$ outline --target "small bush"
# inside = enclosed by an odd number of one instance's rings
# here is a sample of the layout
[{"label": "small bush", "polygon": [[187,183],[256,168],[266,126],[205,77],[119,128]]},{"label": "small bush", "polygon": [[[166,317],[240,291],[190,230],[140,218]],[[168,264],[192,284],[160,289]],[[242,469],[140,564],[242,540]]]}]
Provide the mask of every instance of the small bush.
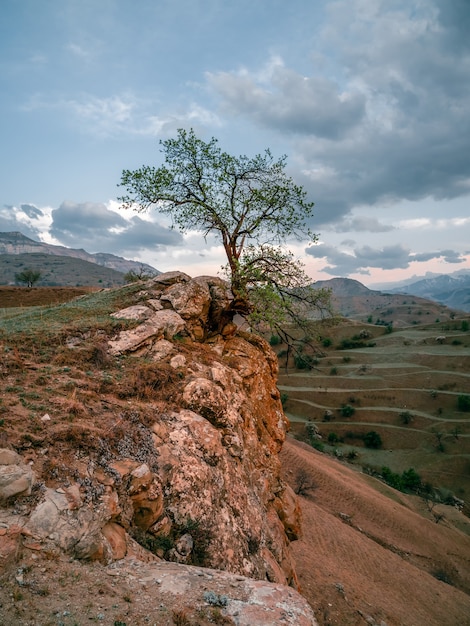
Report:
[{"label": "small bush", "polygon": [[311,496],[312,491],[317,488],[317,486],[314,481],[306,470],[302,468],[298,470],[295,477],[294,492],[298,495],[302,496],[307,497]]},{"label": "small bush", "polygon": [[327,439],[329,444],[333,445],[341,441],[340,437],[334,432],[330,432]]},{"label": "small bush", "polygon": [[468,412],[470,412],[470,395],[459,395],[457,399],[457,406],[459,411]]},{"label": "small bush", "polygon": [[407,425],[410,424],[413,418],[412,414],[408,411],[404,411],[400,413],[400,417],[403,423],[403,424]]},{"label": "small bush", "polygon": [[380,436],[377,432],[373,431],[370,431],[364,435],[364,443],[366,447],[376,449],[380,448],[382,445],[382,440]]},{"label": "small bush", "polygon": [[316,361],[311,355],[296,354],[294,358],[294,363],[296,368],[301,370],[305,370],[305,369],[309,370],[313,369],[313,367]]},{"label": "small bush", "polygon": [[353,416],[355,412],[355,408],[348,404],[346,404],[341,407],[340,412],[342,416],[347,418]]},{"label": "small bush", "polygon": [[452,577],[448,571],[443,568],[439,568],[431,572],[432,576],[434,576],[436,579],[449,585],[453,585],[453,581]]},{"label": "small bush", "polygon": [[276,346],[280,344],[281,342],[281,338],[277,335],[271,335],[269,342],[271,346]]}]

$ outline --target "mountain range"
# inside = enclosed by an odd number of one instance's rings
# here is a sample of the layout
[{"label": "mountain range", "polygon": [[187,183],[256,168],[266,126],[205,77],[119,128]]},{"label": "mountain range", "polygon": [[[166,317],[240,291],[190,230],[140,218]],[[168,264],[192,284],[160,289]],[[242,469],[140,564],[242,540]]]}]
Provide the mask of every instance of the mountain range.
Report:
[{"label": "mountain range", "polygon": [[124,282],[124,274],[133,271],[138,274],[143,271],[149,274],[160,274],[158,270],[147,264],[130,260],[108,253],[89,253],[83,249],[74,249],[36,241],[27,237],[20,232],[0,232],[0,284],[15,284],[15,274],[26,268],[30,268],[40,270],[42,275],[41,280],[37,285],[61,285],[65,286],[86,285],[116,286]]},{"label": "mountain range", "polygon": [[[357,280],[345,278],[335,278],[324,281],[316,281],[315,287],[326,287],[331,289],[336,302],[341,303],[340,312],[344,315],[352,312],[352,298],[357,302],[362,296],[367,304],[372,299],[379,309],[385,302],[384,295],[411,295],[438,303],[451,309],[470,312],[470,272],[461,271],[450,275],[435,275],[431,277],[416,278],[415,282],[380,284],[380,290],[369,289]],[[74,249],[32,240],[16,230],[15,232],[0,232],[0,284],[14,283],[14,272],[19,270],[11,264],[13,259],[7,257],[22,255],[42,255],[37,257],[29,256],[16,260],[22,262],[23,268],[30,260],[32,267],[40,269],[44,260],[42,254],[76,259],[112,270],[112,273],[106,272],[98,278],[100,284],[118,285],[121,281],[118,273],[124,274],[130,271],[157,274],[161,273],[152,266],[107,253],[89,253],[83,249]],[[65,284],[91,284],[87,272],[87,265],[74,263],[73,274]],[[62,258],[60,271],[54,269],[54,279],[58,281],[65,262]],[[91,280],[96,282],[96,268],[91,267],[90,274],[94,276]]]},{"label": "mountain range", "polygon": [[33,240],[27,237],[20,232],[16,231],[12,232],[0,232],[0,255],[6,254],[15,255],[29,253],[39,253],[76,258],[86,261],[124,273],[131,271],[138,271],[143,269],[152,273],[159,274],[158,270],[147,264],[142,263],[130,260],[108,253],[89,253],[83,249],[74,249]]},{"label": "mountain range", "polygon": [[406,293],[430,299],[443,304],[451,308],[459,309],[470,313],[470,272],[466,273],[460,272],[452,275],[439,275],[428,278],[424,278],[407,285],[387,290],[392,293]]}]

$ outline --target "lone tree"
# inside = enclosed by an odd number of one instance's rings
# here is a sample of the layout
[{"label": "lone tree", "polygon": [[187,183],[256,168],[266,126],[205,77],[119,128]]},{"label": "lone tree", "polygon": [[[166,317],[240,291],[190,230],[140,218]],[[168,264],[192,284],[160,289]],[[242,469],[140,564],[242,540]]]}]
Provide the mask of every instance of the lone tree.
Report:
[{"label": "lone tree", "polygon": [[306,200],[306,192],[285,173],[286,157],[275,160],[269,150],[252,158],[244,156],[234,157],[221,150],[215,137],[207,143],[197,138],[193,130],[179,129],[176,138],[160,141],[165,164],[160,167],[145,166],[135,171],[123,170],[120,186],[126,188],[127,194],[119,198],[124,207],[144,211],[151,207],[171,217],[173,227],[181,232],[200,231],[206,237],[210,232],[220,236],[228,261],[225,272],[230,281],[233,299],[227,314],[229,318],[238,313],[246,317],[252,325],[266,324],[286,340],[286,324],[293,322],[307,330],[308,315],[314,309],[322,314],[329,312],[330,294],[328,290],[313,289],[301,263],[280,245],[290,238],[307,239],[313,244],[317,238],[306,225],[313,212],[313,203]]},{"label": "lone tree", "polygon": [[29,268],[15,274],[15,278],[16,282],[23,283],[28,287],[32,287],[37,282],[38,282],[42,275],[41,271]]}]

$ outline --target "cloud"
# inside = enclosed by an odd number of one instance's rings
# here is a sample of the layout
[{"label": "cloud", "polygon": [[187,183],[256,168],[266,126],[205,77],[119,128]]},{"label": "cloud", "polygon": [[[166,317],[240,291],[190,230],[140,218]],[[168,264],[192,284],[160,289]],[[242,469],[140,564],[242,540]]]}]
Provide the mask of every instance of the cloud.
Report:
[{"label": "cloud", "polygon": [[43,225],[41,220],[44,216],[43,212],[34,205],[26,204],[22,204],[20,208],[13,205],[5,205],[0,208],[0,232],[20,232],[26,236],[36,240],[40,238]]},{"label": "cloud", "polygon": [[[220,127],[222,123],[219,116],[209,109],[195,102],[180,110],[170,110],[160,104],[144,98],[139,98],[130,92],[104,97],[99,97],[86,93],[74,98],[58,97],[52,98],[39,93],[34,94],[22,108],[24,112],[30,113],[39,110],[55,111],[66,116],[69,123],[77,123],[80,131],[102,138],[129,136],[160,136],[173,134],[177,128]],[[160,110],[158,114],[154,114],[156,109]]]},{"label": "cloud", "polygon": [[307,254],[319,259],[326,259],[328,265],[320,269],[328,274],[346,276],[357,273],[368,274],[370,269],[379,268],[387,270],[400,269],[407,269],[412,262],[425,262],[435,259],[442,259],[449,263],[461,263],[465,261],[464,257],[456,251],[448,250],[420,253],[415,254],[400,244],[378,248],[367,246],[352,248],[346,252],[336,247],[324,244],[310,246],[306,251]]},{"label": "cloud", "polygon": [[[245,70],[235,73],[226,72],[210,73],[206,75],[209,84],[222,99],[225,110],[234,115],[247,117],[257,124],[284,132],[338,139],[359,123],[365,114],[365,97],[357,91],[342,91],[336,83],[329,79],[313,76],[309,77],[303,76],[291,69],[284,67],[283,63],[270,61],[267,66],[269,72],[262,72],[263,80]],[[268,80],[263,76],[268,73]]]},{"label": "cloud", "polygon": [[76,248],[85,247],[88,252],[110,252],[120,255],[131,254],[139,250],[156,248],[160,247],[181,245],[183,241],[182,236],[177,232],[153,222],[145,220],[132,214],[126,219],[117,212],[108,208],[105,204],[88,202],[83,203],[63,202],[60,207],[52,211],[52,223],[50,229],[50,233],[56,240],[69,247]]},{"label": "cloud", "polygon": [[36,219],[40,218],[44,216],[44,214],[39,208],[34,205],[28,204],[22,204],[21,207],[22,211],[30,218],[32,219]]},{"label": "cloud", "polygon": [[391,205],[405,199],[415,201],[425,198],[450,199],[468,195],[470,172],[470,80],[470,46],[465,38],[469,12],[467,0],[456,0],[455,7],[444,0],[379,2],[372,0],[339,0],[327,4],[328,20],[311,41],[312,58],[322,58],[328,67],[318,65],[306,76],[286,66],[282,59],[271,59],[262,70],[244,69],[207,74],[207,82],[220,99],[222,111],[227,115],[241,117],[258,127],[267,128],[291,139],[290,159],[296,180],[305,187],[316,206],[313,225],[324,226],[343,219],[353,207]]},{"label": "cloud", "polygon": [[380,223],[376,218],[360,216],[358,216],[351,219],[346,219],[333,226],[333,230],[338,233],[343,232],[349,232],[353,231],[358,232],[372,232],[370,233],[388,232],[396,229],[394,226]]}]

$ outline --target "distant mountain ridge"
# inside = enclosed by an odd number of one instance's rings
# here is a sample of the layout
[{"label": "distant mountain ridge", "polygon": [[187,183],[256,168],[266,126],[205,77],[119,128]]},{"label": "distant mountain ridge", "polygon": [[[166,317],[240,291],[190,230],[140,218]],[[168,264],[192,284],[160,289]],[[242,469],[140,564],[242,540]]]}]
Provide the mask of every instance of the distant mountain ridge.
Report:
[{"label": "distant mountain ridge", "polygon": [[452,307],[429,298],[404,293],[398,290],[396,293],[379,291],[370,289],[357,280],[346,278],[331,278],[333,279],[316,281],[313,285],[314,288],[327,288],[331,290],[332,302],[334,308],[337,313],[352,320],[386,325],[391,324],[398,327],[427,323],[436,319],[445,320],[454,316],[457,310],[463,311],[463,307]]},{"label": "distant mountain ridge", "polygon": [[395,293],[409,294],[433,300],[449,307],[465,311],[470,313],[470,272],[451,275],[440,275],[429,278],[424,278],[408,285],[389,289],[388,292]]},{"label": "distant mountain ridge", "polygon": [[59,256],[76,258],[120,272],[124,274],[130,271],[134,271],[137,273],[142,270],[156,274],[162,273],[150,265],[130,260],[108,253],[98,253],[92,254],[87,252],[83,249],[75,249],[36,241],[29,238],[18,231],[11,232],[0,232],[0,254],[6,255],[35,254],[39,253]]}]

